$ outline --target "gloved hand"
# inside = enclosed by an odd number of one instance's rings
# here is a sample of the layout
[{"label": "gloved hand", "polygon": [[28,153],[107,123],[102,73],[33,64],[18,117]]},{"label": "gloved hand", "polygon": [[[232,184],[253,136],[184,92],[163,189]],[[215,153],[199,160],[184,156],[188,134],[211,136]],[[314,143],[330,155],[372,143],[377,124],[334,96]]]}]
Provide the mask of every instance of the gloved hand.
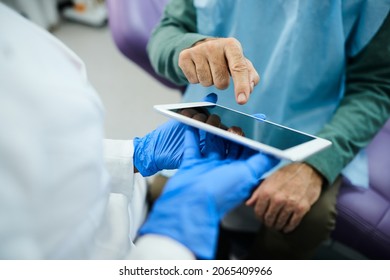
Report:
[{"label": "gloved hand", "polygon": [[252,190],[258,183],[263,174],[275,165],[277,160],[260,153],[247,158],[247,153],[238,152],[238,146],[232,149],[238,158],[230,154],[226,154],[225,146],[226,142],[217,136],[210,134],[205,135],[211,138],[207,143],[214,143],[216,149],[208,149],[206,154],[200,153],[199,138],[199,131],[188,126],[185,136],[185,149],[182,164],[177,172],[168,182],[162,194],[155,204],[146,222],[140,230],[140,234],[155,234],[167,236],[179,242],[188,248],[200,259],[210,259],[214,257],[216,247],[219,221],[225,214],[248,198]]},{"label": "gloved hand", "polygon": [[[179,167],[183,153],[183,142],[186,125],[180,122],[173,120],[171,120],[141,138],[136,137],[133,141],[134,147],[134,165],[143,176],[150,176],[164,169],[175,169]],[[205,97],[203,101],[215,103],[217,102],[217,96],[215,93],[211,93]]]}]

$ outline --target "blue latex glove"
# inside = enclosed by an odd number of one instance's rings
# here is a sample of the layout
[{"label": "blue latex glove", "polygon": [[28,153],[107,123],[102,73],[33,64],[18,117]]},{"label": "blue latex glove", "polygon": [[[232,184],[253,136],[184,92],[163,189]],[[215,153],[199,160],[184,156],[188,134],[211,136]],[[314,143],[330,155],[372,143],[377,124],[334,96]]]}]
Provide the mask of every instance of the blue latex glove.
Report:
[{"label": "blue latex glove", "polygon": [[227,154],[225,145],[227,142],[216,136],[209,134],[206,135],[212,139],[206,143],[214,143],[215,149],[208,149],[206,154],[200,153],[199,138],[199,131],[189,126],[185,135],[185,148],[182,165],[178,171],[168,182],[164,189],[163,193],[156,202],[146,222],[140,230],[140,234],[155,234],[167,236],[179,242],[188,248],[200,259],[210,259],[214,258],[217,240],[219,222],[224,215],[249,197],[253,188],[256,187],[262,175],[276,164],[278,160],[259,153],[247,158],[246,148],[242,154],[237,152],[238,146],[232,149],[239,158],[235,158],[231,154]]},{"label": "blue latex glove", "polygon": [[[136,137],[133,141],[134,147],[134,165],[143,176],[150,176],[164,169],[176,169],[179,167],[183,153],[183,142],[186,125],[180,122],[173,120],[171,120],[141,138]],[[214,92],[205,97],[203,101],[215,103],[217,102],[217,96]]]}]

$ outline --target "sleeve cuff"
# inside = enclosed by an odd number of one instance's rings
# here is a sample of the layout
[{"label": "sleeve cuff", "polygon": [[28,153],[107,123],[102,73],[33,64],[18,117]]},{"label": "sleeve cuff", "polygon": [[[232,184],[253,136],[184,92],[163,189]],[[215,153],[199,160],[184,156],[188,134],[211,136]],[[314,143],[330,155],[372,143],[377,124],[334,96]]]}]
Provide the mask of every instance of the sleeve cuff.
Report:
[{"label": "sleeve cuff", "polygon": [[316,169],[324,178],[326,180],[325,185],[332,185],[336,179],[339,175],[343,167],[339,154],[333,146],[327,149],[306,159],[304,162]]},{"label": "sleeve cuff", "polygon": [[135,247],[131,252],[129,256],[130,259],[139,260],[157,259],[164,260],[162,259],[169,260],[179,259],[182,260],[193,260],[196,258],[189,249],[180,243],[168,237],[159,235],[151,234],[147,234],[140,237],[136,242]]},{"label": "sleeve cuff", "polygon": [[103,146],[104,144],[104,158],[106,166],[110,175],[112,189],[111,192],[127,194],[126,195],[131,198],[130,188],[128,187],[134,185],[134,177],[133,156],[134,150],[133,145],[133,141],[129,140],[118,140],[104,139]]}]

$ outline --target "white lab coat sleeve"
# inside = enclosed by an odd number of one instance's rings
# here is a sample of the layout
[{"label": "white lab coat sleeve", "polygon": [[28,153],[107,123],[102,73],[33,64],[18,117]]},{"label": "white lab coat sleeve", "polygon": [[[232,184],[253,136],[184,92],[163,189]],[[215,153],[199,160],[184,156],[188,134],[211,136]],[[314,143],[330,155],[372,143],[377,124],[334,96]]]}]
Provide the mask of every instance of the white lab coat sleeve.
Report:
[{"label": "white lab coat sleeve", "polygon": [[180,243],[175,240],[165,236],[152,234],[144,235],[137,239],[136,243],[136,247],[131,251],[128,257],[129,259],[144,260],[152,259],[169,260],[177,259],[184,260],[192,260],[196,258],[191,251],[186,247]]},{"label": "white lab coat sleeve", "polygon": [[127,208],[130,219],[129,232],[132,242],[135,238],[138,230],[145,218],[147,211],[146,197],[147,189],[146,179],[139,174],[134,174],[133,157],[133,141],[129,140],[118,140],[104,139],[104,157],[107,169],[110,175],[111,193],[122,194],[127,198],[128,202]]},{"label": "white lab coat sleeve", "polygon": [[[146,214],[146,181],[139,174],[133,175],[133,145],[131,141],[106,140],[102,144],[104,112],[100,99],[88,81],[84,63],[60,41],[0,3],[0,191],[0,259],[118,259],[127,257],[133,246],[132,242]],[[104,161],[102,152],[104,148]]]},{"label": "white lab coat sleeve", "polygon": [[[116,229],[116,234],[109,235],[106,233],[104,237],[105,244],[116,244],[116,248],[124,248],[128,246],[124,244],[119,246],[118,241],[124,238],[124,236],[115,236],[120,232],[124,230],[117,230],[127,225],[130,239],[130,246],[127,258],[134,259],[194,259],[193,254],[184,246],[178,242],[168,237],[156,235],[145,235],[137,239],[135,246],[133,242],[139,229],[145,218],[147,210],[145,202],[146,192],[146,185],[145,180],[139,173],[133,174],[133,142],[126,140],[114,140],[104,139],[104,156],[107,168],[111,177],[111,193],[107,209],[107,221],[103,224],[112,224]],[[125,217],[120,217],[128,214],[128,223],[124,223]],[[107,257],[110,253],[107,249],[102,255]],[[127,202],[127,212],[123,210]],[[122,225],[113,225],[118,222]],[[109,239],[114,239],[110,242],[107,242]]]},{"label": "white lab coat sleeve", "polygon": [[101,101],[93,88],[88,82],[83,62],[69,49],[47,32],[38,27],[0,3],[0,163],[0,259],[90,259],[96,233],[100,226],[107,202],[109,188],[103,162],[102,151],[103,126],[104,112]]},{"label": "white lab coat sleeve", "polygon": [[134,246],[133,242],[140,227],[145,219],[147,211],[146,197],[147,187],[145,179],[137,174],[134,174],[133,167],[133,142],[129,140],[118,140],[104,139],[103,144],[105,165],[110,177],[110,193],[103,223],[98,235],[96,245],[96,250],[93,255],[96,259],[106,258],[113,259],[124,258]]}]

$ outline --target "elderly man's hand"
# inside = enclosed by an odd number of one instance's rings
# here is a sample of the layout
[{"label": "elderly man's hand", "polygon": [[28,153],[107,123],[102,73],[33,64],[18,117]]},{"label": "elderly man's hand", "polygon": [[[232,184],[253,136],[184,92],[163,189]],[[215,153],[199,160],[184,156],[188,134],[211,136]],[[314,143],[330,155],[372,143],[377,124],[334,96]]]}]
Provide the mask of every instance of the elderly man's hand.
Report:
[{"label": "elderly man's hand", "polygon": [[322,188],[323,180],[322,176],[310,166],[304,163],[294,163],[286,166],[275,172],[262,182],[246,203],[249,206],[254,206],[254,210],[257,217],[268,227],[274,228],[277,230],[281,230],[286,233],[293,231],[300,223],[305,214],[309,211],[311,207],[318,199]]},{"label": "elderly man's hand", "polygon": [[204,86],[209,86],[214,85],[219,89],[224,89],[229,86],[230,76],[233,78],[234,88],[237,104],[244,104],[248,101],[250,93],[253,91],[254,86],[258,84],[260,80],[259,75],[249,60],[244,55],[241,45],[238,40],[231,38],[210,38],[198,42],[193,46],[182,51],[179,56],[179,66],[190,83],[194,84],[199,83]]}]

